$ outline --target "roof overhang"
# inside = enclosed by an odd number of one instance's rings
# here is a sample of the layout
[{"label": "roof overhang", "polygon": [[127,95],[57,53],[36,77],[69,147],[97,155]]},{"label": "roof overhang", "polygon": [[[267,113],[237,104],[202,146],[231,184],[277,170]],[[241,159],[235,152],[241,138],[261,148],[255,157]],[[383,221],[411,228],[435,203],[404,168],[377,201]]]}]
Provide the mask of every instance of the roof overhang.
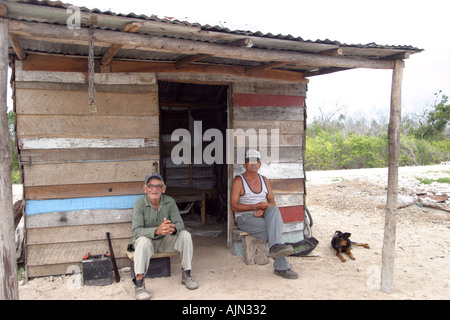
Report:
[{"label": "roof overhang", "polygon": [[[124,15],[83,8],[76,8],[60,2],[40,1],[0,1],[9,19],[10,54],[16,54],[19,59],[24,59],[31,54],[47,54],[86,58],[88,55],[89,27],[94,28],[95,57],[101,65],[110,65],[112,61],[118,62],[123,60],[147,63],[146,71],[153,69],[165,72],[195,72],[234,73],[242,76],[278,79],[293,82],[307,82],[307,77],[356,68],[393,69],[395,60],[403,59],[423,50],[409,46],[385,46],[373,44],[362,45],[342,44],[336,41],[311,41],[289,36],[266,34],[244,31],[232,31],[216,26],[204,25],[132,14]],[[74,29],[73,21],[79,22]],[[79,14],[76,21],[74,14]]]}]

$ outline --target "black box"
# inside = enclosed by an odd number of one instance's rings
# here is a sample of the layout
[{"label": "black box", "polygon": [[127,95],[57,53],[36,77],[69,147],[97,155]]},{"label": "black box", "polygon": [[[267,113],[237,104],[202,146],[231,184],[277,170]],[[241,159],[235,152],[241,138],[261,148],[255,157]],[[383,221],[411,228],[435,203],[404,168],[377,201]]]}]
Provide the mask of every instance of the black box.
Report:
[{"label": "black box", "polygon": [[111,258],[104,255],[95,255],[90,257],[87,259],[82,261],[83,283],[88,286],[101,286],[108,285],[112,284],[112,269]]},{"label": "black box", "polygon": [[[145,278],[169,277],[171,276],[170,263],[170,257],[162,257],[160,258],[154,258],[150,259],[150,263],[149,267],[145,276]],[[134,267],[134,261],[131,261],[131,274],[133,280],[135,278]]]}]

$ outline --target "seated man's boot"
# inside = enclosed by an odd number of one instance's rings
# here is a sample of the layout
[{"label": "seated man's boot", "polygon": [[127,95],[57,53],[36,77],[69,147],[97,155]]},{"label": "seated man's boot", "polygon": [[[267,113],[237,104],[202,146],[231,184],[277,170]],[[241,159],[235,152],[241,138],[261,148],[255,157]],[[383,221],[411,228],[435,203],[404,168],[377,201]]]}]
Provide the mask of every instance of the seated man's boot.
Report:
[{"label": "seated man's boot", "polygon": [[182,279],[181,283],[185,285],[187,289],[194,290],[198,288],[198,286],[197,282],[193,280],[190,271],[192,270],[186,270],[186,271],[182,269]]},{"label": "seated man's boot", "polygon": [[274,273],[279,276],[286,279],[298,279],[298,273],[290,269],[286,269],[288,270],[274,270]]},{"label": "seated man's boot", "polygon": [[135,292],[136,300],[150,300],[151,296],[146,290],[145,287],[145,283],[144,279],[140,280],[136,280]]}]

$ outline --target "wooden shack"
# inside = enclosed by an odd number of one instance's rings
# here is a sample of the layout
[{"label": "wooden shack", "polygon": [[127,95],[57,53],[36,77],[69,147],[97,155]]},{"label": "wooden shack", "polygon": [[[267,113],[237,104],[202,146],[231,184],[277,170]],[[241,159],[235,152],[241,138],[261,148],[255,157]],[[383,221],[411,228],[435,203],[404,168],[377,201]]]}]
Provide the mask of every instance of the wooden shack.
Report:
[{"label": "wooden shack", "polygon": [[[194,201],[202,202],[202,216],[205,220],[205,201],[223,202],[228,218],[228,245],[231,246],[233,222],[227,199],[232,178],[243,170],[236,156],[242,151],[236,141],[232,161],[228,161],[230,150],[224,147],[224,160],[210,164],[203,161],[177,164],[172,161],[172,150],[179,142],[172,139],[174,130],[184,129],[192,134],[192,161],[196,150],[204,153],[213,141],[202,136],[208,129],[218,129],[225,137],[232,128],[232,141],[244,135],[245,147],[249,146],[251,139],[263,132],[269,133],[261,173],[270,179],[285,223],[285,236],[288,241],[302,240],[305,197],[304,149],[307,111],[305,101],[309,77],[356,68],[394,69],[394,61],[401,61],[420,49],[407,46],[351,45],[330,41],[306,41],[300,38],[244,31],[231,31],[224,28],[134,14],[116,14],[74,7],[60,2],[38,1],[0,1],[2,16],[8,19],[9,49],[18,146],[23,173],[26,234],[26,264],[29,277],[62,274],[72,271],[86,253],[98,254],[108,251],[105,233],[110,232],[119,267],[128,265],[125,250],[131,235],[131,218],[134,202],[141,196],[144,177],[151,172],[161,172],[167,180],[168,193],[177,198],[180,205]],[[201,139],[194,141],[195,122],[201,123]],[[272,132],[278,139],[271,140]]]}]

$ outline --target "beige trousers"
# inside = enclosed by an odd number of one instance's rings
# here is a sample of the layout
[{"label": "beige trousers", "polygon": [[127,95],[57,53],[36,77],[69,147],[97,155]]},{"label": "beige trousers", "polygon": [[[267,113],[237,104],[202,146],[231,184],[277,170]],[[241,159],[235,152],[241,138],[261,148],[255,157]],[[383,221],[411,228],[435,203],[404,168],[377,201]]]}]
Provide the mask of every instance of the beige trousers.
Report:
[{"label": "beige trousers", "polygon": [[187,230],[182,230],[173,235],[166,235],[160,239],[152,240],[146,237],[140,237],[135,241],[134,246],[135,251],[134,254],[134,266],[135,274],[146,274],[150,263],[150,258],[157,252],[180,252],[181,256],[181,267],[185,270],[192,270],[193,244],[191,235]]}]

